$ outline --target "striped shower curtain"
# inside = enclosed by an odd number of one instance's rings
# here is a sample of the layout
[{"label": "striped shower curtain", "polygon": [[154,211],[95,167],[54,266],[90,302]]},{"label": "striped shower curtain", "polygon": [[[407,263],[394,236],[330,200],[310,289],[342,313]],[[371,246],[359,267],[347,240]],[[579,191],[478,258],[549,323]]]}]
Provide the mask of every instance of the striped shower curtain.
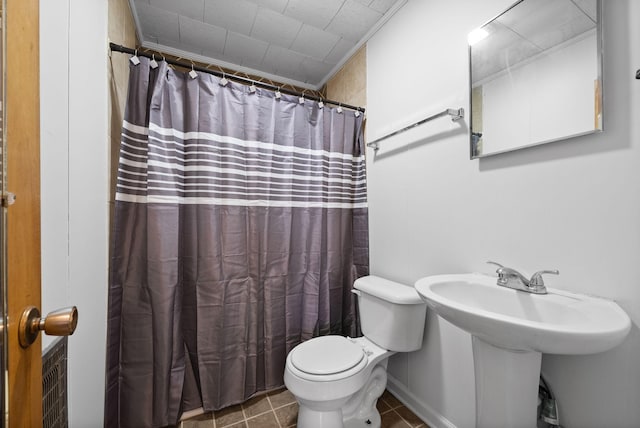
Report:
[{"label": "striped shower curtain", "polygon": [[317,335],[332,334],[357,335],[356,304],[350,291],[355,278],[368,274],[368,219],[361,117],[351,111],[320,107],[317,103],[260,89],[254,90],[201,72],[195,79],[162,63],[154,70],[145,57],[138,66],[130,65],[130,82],[122,134],[112,238],[110,274],[105,425],[116,427],[159,427],[177,423],[181,412],[201,407],[208,412],[246,400],[257,392],[282,386],[286,354],[300,342]]}]

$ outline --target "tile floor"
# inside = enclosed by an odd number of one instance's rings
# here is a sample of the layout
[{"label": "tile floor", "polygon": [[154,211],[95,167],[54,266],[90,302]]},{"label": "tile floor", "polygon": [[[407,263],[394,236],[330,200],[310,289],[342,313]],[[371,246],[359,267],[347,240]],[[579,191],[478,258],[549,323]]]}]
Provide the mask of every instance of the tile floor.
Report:
[{"label": "tile floor", "polygon": [[[244,403],[218,411],[194,417],[184,421],[177,427],[181,428],[282,428],[295,427],[298,410],[298,406],[292,394],[287,389],[283,388],[254,398]],[[381,415],[382,421],[382,428],[430,428],[389,392],[385,391],[377,403],[377,407]]]}]

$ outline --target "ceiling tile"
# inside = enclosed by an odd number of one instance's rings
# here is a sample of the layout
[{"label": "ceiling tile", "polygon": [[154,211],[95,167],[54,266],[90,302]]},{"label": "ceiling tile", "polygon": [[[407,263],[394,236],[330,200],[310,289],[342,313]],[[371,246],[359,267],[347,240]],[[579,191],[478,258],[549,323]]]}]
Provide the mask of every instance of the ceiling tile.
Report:
[{"label": "ceiling tile", "polygon": [[332,64],[336,64],[342,60],[349,51],[355,47],[355,43],[351,41],[344,39],[340,39],[336,44],[328,55],[324,58],[324,62]]},{"label": "ceiling tile", "polygon": [[249,35],[251,31],[254,22],[258,7],[255,3],[245,0],[208,0],[205,5],[204,12],[204,22],[226,28],[237,33]]},{"label": "ceiling tile", "polygon": [[372,9],[382,14],[386,13],[396,2],[398,0],[373,0],[369,6]]},{"label": "ceiling tile", "polygon": [[597,0],[574,0],[574,3],[590,17],[594,22],[597,21]]},{"label": "ceiling tile", "polygon": [[534,2],[523,2],[497,18],[496,20],[530,41],[540,48],[544,50],[570,39],[595,27],[595,23],[570,0],[538,0]]},{"label": "ceiling tile", "polygon": [[180,17],[180,42],[188,46],[196,46],[200,47],[200,51],[217,52],[222,53],[224,50],[227,30],[223,28],[205,23],[200,21],[190,19],[185,17]]},{"label": "ceiling tile", "polygon": [[334,65],[329,64],[309,58],[306,58],[300,66],[300,71],[303,73],[305,82],[319,82],[330,72]]},{"label": "ceiling tile", "polygon": [[347,0],[340,12],[332,21],[325,30],[339,35],[349,40],[356,42],[364,36],[383,15],[361,4],[354,0]]},{"label": "ceiling tile", "polygon": [[161,37],[177,40],[179,39],[179,32],[178,15],[149,5],[145,3],[140,3],[136,2],[136,6],[141,27],[142,33],[149,36]]},{"label": "ceiling tile", "polygon": [[[408,0],[147,0],[128,0],[137,17],[138,32],[142,46],[176,53],[187,58],[193,52],[194,58],[205,56],[213,62],[224,63],[226,67],[235,67],[270,79],[279,78],[287,82],[297,82],[300,86],[315,89],[330,77],[329,73],[348,59],[348,55],[367,41],[363,37],[389,17],[388,7]],[[577,3],[588,4],[591,0],[571,0]]]},{"label": "ceiling tile", "polygon": [[292,49],[303,54],[322,60],[329,54],[340,39],[340,37],[334,34],[329,33],[306,24],[303,25],[290,49]]},{"label": "ceiling tile", "polygon": [[284,14],[320,29],[325,29],[344,4],[345,0],[326,0],[320,1],[298,0],[289,0],[286,8]]},{"label": "ceiling tile", "polygon": [[184,52],[192,53],[200,55],[202,52],[200,48],[196,46],[190,44],[186,44],[179,41],[169,39],[165,39],[161,37],[158,40],[158,44],[174,49]]},{"label": "ceiling tile", "polygon": [[279,13],[283,13],[287,5],[288,0],[251,0],[252,2],[264,7],[270,9]]},{"label": "ceiling tile", "polygon": [[263,64],[275,73],[280,73],[284,71],[290,71],[297,70],[305,59],[305,56],[281,47],[280,46],[270,45],[263,60]]},{"label": "ceiling tile", "polygon": [[203,20],[204,5],[205,1],[203,0],[182,0],[178,1],[170,0],[150,0],[151,7],[152,6],[163,9],[167,11],[174,12],[180,15],[183,15],[193,19]]},{"label": "ceiling tile", "polygon": [[269,45],[266,42],[233,32],[228,32],[223,59],[228,62],[236,63],[245,66],[255,67],[261,64]]},{"label": "ceiling tile", "polygon": [[283,47],[287,48],[291,46],[303,24],[299,21],[268,9],[260,7],[258,11],[252,31],[250,35],[255,38]]}]

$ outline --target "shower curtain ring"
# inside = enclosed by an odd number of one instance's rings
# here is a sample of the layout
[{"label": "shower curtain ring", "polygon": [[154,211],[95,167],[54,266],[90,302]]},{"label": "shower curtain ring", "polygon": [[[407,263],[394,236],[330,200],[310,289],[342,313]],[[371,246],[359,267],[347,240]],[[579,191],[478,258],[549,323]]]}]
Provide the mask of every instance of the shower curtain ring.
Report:
[{"label": "shower curtain ring", "polygon": [[154,69],[158,68],[158,64],[156,60],[155,59],[155,55],[156,54],[152,53],[152,58],[149,64],[152,69]]},{"label": "shower curtain ring", "polygon": [[195,79],[198,75],[194,68],[194,64],[195,63],[191,62],[192,68],[190,72],[189,71],[189,76],[193,79]]},{"label": "shower curtain ring", "polygon": [[222,78],[219,83],[222,86],[226,86],[228,83],[228,79],[226,78],[226,74],[223,70],[222,72]]},{"label": "shower curtain ring", "polygon": [[138,53],[138,49],[135,49],[134,54],[129,60],[134,66],[136,66],[141,63],[137,55]]}]

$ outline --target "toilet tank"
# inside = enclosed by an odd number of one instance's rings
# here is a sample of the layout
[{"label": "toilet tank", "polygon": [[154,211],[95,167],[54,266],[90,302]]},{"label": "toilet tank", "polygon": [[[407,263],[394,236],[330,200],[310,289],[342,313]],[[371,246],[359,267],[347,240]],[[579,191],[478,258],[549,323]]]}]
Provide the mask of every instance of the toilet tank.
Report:
[{"label": "toilet tank", "polygon": [[385,349],[398,352],[407,352],[416,350],[421,348],[425,324],[426,310],[427,306],[413,287],[395,282],[377,276],[365,276],[356,280],[354,284],[354,292],[358,297],[360,320],[363,335],[379,346]]}]

